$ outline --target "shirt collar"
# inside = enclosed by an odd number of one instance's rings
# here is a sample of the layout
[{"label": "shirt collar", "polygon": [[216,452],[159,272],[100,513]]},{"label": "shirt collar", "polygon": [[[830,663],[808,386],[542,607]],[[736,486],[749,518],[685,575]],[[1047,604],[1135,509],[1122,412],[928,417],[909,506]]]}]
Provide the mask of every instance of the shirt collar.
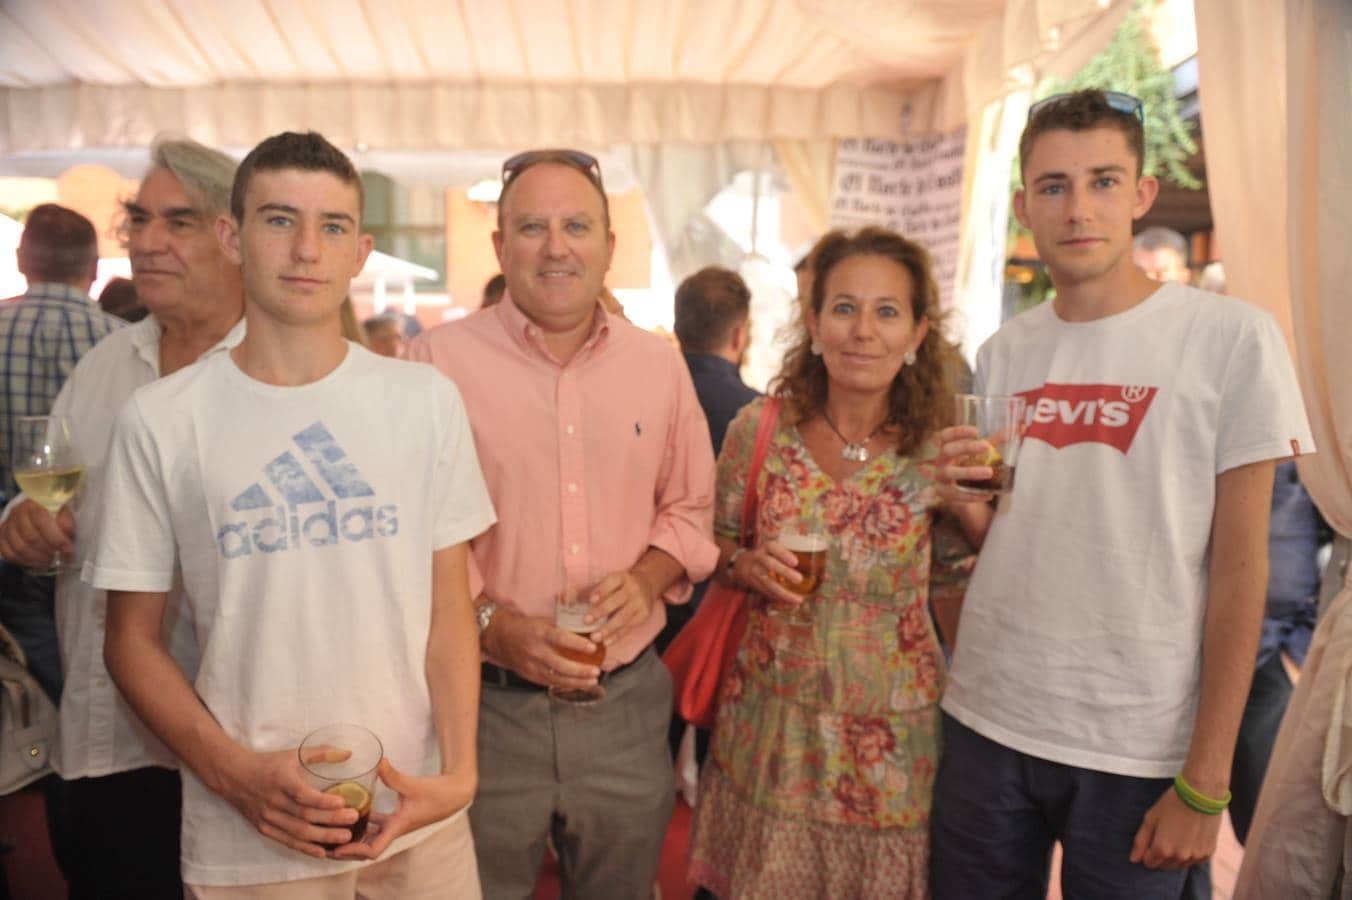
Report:
[{"label": "shirt collar", "polygon": [[[558,361],[545,343],[542,329],[528,318],[512,300],[509,291],[504,293],[502,301],[495,307],[500,321],[507,332],[522,349],[542,356],[557,365]],[[574,359],[594,351],[608,338],[611,328],[610,316],[598,298],[587,337]]]},{"label": "shirt collar", "polygon": [[[154,315],[148,315],[144,319],[130,327],[131,340],[139,357],[152,367],[156,373],[160,374],[160,343],[163,332],[162,327]],[[245,320],[242,316],[228,332],[199,358],[203,359],[220,351],[231,349],[241,342],[245,333]]]},{"label": "shirt collar", "polygon": [[52,282],[29,283],[28,288],[24,295],[26,299],[59,300],[65,300],[96,305],[87,292],[67,284]]},{"label": "shirt collar", "polygon": [[710,372],[740,377],[739,369],[735,364],[718,355],[694,352],[685,352],[684,356],[688,367],[691,371]]}]

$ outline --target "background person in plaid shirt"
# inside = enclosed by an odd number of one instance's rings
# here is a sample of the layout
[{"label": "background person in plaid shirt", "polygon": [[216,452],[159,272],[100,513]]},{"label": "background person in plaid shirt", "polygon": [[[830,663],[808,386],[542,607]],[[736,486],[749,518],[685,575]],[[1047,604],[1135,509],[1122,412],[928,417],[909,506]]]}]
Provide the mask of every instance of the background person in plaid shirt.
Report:
[{"label": "background person in plaid shirt", "polygon": [[[25,295],[0,303],[0,493],[7,499],[18,493],[10,468],[14,423],[18,416],[48,414],[63,383],[80,358],[101,338],[125,323],[101,311],[87,293],[97,272],[98,250],[95,228],[83,215],[52,203],[36,206],[28,217],[17,252],[17,267],[29,283]],[[0,618],[27,654],[30,669],[55,702],[60,696],[61,669],[54,622],[52,578],[28,576],[19,565],[0,564]],[[65,513],[66,524],[73,528],[73,520]]]}]

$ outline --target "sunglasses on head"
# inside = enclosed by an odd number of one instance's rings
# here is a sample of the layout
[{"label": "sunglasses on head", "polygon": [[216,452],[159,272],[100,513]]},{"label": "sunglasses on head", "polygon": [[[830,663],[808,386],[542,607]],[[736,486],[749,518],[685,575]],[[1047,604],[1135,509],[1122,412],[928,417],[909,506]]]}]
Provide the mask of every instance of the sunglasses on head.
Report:
[{"label": "sunglasses on head", "polygon": [[[1101,91],[1102,95],[1109,106],[1114,110],[1124,115],[1133,116],[1144,125],[1144,111],[1142,101],[1133,95],[1117,91]],[[1028,117],[1030,121],[1039,111],[1062,100],[1071,95],[1067,93],[1059,93],[1043,99],[1031,105],[1028,111]]]},{"label": "sunglasses on head", "polygon": [[584,173],[596,183],[601,185],[601,174],[599,162],[596,157],[581,151],[564,148],[551,148],[526,151],[513,156],[503,163],[501,179],[504,185],[523,170],[540,163],[551,162],[568,165]]}]

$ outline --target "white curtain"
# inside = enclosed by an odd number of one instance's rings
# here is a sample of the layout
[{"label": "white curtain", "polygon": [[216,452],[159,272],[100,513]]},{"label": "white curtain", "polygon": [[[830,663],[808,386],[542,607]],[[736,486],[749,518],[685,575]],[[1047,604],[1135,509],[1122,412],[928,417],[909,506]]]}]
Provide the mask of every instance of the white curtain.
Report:
[{"label": "white curtain", "polygon": [[[1345,0],[1273,0],[1261,3],[1196,0],[1202,115],[1205,126],[1209,188],[1231,292],[1272,311],[1293,339],[1298,373],[1319,452],[1299,461],[1301,476],[1319,508],[1340,535],[1352,535],[1352,372],[1347,363],[1347,341],[1352,332],[1352,254],[1347,253],[1352,221],[1352,5]],[[1283,896],[1331,898],[1352,859],[1352,592],[1345,585],[1320,623],[1275,747],[1234,897],[1244,900]],[[1346,898],[1352,881],[1340,888]]]}]

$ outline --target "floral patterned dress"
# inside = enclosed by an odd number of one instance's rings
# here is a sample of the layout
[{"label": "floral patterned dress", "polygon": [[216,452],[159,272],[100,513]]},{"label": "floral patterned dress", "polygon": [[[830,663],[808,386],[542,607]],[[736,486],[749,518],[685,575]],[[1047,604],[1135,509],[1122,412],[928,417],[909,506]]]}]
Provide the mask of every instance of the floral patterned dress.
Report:
[{"label": "floral patterned dress", "polygon": [[[822,585],[808,601],[812,614],[801,622],[752,598],[752,612],[736,661],[724,684],[711,752],[702,772],[691,837],[691,878],[723,898],[923,898],[928,896],[928,819],[939,749],[939,700],[946,666],[927,606],[930,592],[963,590],[975,556],[947,516],[936,524],[940,501],[933,489],[934,447],[912,460],[884,452],[839,484],[816,466],[794,425],[778,426],[758,479],[758,533],[771,535],[793,524],[822,526],[832,538]],[[737,538],[762,399],[744,408],[730,426],[719,461],[715,529],[722,536]]]}]

